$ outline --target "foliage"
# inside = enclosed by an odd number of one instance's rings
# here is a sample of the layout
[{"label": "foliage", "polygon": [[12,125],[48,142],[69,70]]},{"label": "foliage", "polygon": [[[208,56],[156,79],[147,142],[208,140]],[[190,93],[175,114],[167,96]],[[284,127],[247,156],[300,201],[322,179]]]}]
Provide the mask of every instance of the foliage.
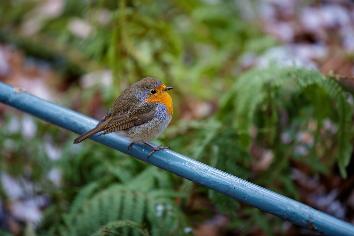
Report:
[{"label": "foliage", "polygon": [[[240,76],[222,100],[220,109],[215,116],[199,127],[191,148],[194,152],[193,157],[227,172],[291,196],[297,198],[297,192],[291,176],[291,161],[301,162],[308,166],[316,173],[326,173],[336,159],[342,176],[346,176],[346,168],[351,157],[352,149],[351,141],[353,133],[351,129],[352,105],[350,101],[351,96],[345,92],[334,80],[322,76],[319,72],[302,69],[272,67],[265,69],[258,69],[252,70]],[[221,211],[231,216],[236,227],[247,227],[239,217],[246,215],[250,226],[256,224],[269,234],[278,227],[279,221],[262,217],[260,212],[244,208],[222,195],[209,190],[208,196]],[[269,167],[270,171],[260,172],[252,176],[251,170],[254,164],[250,147],[259,146],[272,151],[274,159]],[[307,144],[306,149],[308,154],[296,155],[296,148],[299,144],[295,137],[291,137],[291,141],[282,141],[282,135],[286,134],[295,135],[304,128],[312,133],[316,140]],[[325,119],[331,119],[338,128],[337,132],[328,136],[324,131]],[[284,121],[279,120],[287,113],[288,120]],[[313,130],[307,128],[309,123],[315,124]],[[335,152],[332,147],[336,147]]]},{"label": "foliage", "polygon": [[148,236],[149,235],[147,231],[142,228],[137,224],[135,222],[129,221],[119,221],[115,222],[109,223],[104,226],[98,231],[93,235],[98,236],[115,236],[122,235],[121,229],[123,228],[121,227],[130,227],[134,229],[138,230],[139,234],[144,236]]},{"label": "foliage", "polygon": [[[68,187],[80,186],[75,193],[69,194],[75,198],[69,201],[70,205],[68,209],[55,205],[60,209],[48,210],[42,229],[49,227],[52,235],[85,235],[100,230],[101,227],[119,232],[118,228],[122,228],[122,235],[132,232],[135,236],[142,232],[148,232],[152,235],[181,235],[185,224],[185,220],[178,206],[174,203],[173,199],[184,197],[172,189],[171,181],[167,173],[160,171],[154,167],[146,167],[133,160],[124,158],[111,150],[93,145],[92,149],[83,149],[82,152],[76,153],[73,160],[73,150],[68,150],[62,162],[64,173],[64,178],[68,183]],[[58,211],[62,212],[62,217],[53,222]],[[68,189],[64,189],[64,193],[73,193]],[[136,227],[144,224],[145,228]],[[133,231],[129,231],[129,226]]]},{"label": "foliage", "polygon": [[[349,163],[352,150],[351,139],[352,141],[351,123],[352,111],[351,104],[348,102],[349,96],[334,80],[325,77],[315,71],[287,68],[283,69],[279,68],[270,68],[266,70],[255,70],[245,74],[236,81],[233,92],[226,102],[234,102],[234,120],[233,124],[236,130],[240,133],[244,133],[246,145],[250,142],[251,136],[251,127],[258,114],[256,112],[257,108],[265,104],[265,110],[271,115],[265,116],[264,127],[262,127],[271,147],[275,148],[275,141],[280,139],[275,136],[281,134],[281,130],[275,125],[279,123],[279,113],[282,108],[292,109],[291,99],[295,96],[301,96],[302,92],[307,102],[314,104],[313,116],[316,120],[317,131],[321,129],[323,125],[323,121],[326,117],[330,117],[338,121],[338,133],[336,138],[338,141],[337,159],[342,176],[346,176],[345,169]],[[336,112],[329,108],[335,106]]]},{"label": "foliage", "polygon": [[[59,230],[61,235],[86,235],[97,230],[104,224],[108,222],[112,222],[109,228],[118,228],[117,223],[113,223],[117,220],[124,219],[124,221],[120,221],[120,227],[123,227],[121,235],[125,235],[129,232],[127,226],[132,226],[137,223],[141,224],[144,222],[149,225],[151,235],[181,235],[183,230],[183,217],[178,208],[170,199],[177,196],[175,192],[168,190],[168,184],[165,173],[154,174],[158,171],[150,167],[133,179],[129,181],[126,185],[118,184],[113,184],[97,193],[92,196],[87,196],[87,188],[83,187],[83,192],[80,192],[74,201],[73,206],[67,215],[64,216],[65,228]],[[134,231],[133,235],[138,235],[138,231]],[[94,183],[90,183],[89,190]],[[135,223],[129,224],[130,220]]]}]

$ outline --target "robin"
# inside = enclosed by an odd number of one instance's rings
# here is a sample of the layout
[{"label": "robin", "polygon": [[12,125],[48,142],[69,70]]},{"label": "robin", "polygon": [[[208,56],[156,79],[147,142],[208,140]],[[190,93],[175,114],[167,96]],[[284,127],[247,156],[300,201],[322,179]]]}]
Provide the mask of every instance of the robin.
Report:
[{"label": "robin", "polygon": [[111,109],[97,125],[96,127],[79,136],[74,140],[74,144],[79,143],[88,138],[96,134],[102,135],[113,132],[121,132],[126,136],[131,139],[131,143],[128,147],[128,151],[134,143],[144,143],[153,149],[148,156],[150,156],[155,152],[167,147],[156,147],[149,143],[149,141],[161,134],[171,121],[173,112],[173,106],[172,99],[167,91],[173,89],[172,87],[168,87],[160,81],[147,77],[133,84],[122,92],[122,94],[115,100]]}]

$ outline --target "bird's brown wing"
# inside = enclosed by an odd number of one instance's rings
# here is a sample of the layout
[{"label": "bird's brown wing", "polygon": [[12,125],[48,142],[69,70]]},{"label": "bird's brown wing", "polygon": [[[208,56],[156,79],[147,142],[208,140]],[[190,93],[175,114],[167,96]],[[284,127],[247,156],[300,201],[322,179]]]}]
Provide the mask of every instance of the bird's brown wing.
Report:
[{"label": "bird's brown wing", "polygon": [[82,134],[74,140],[74,143],[79,143],[88,138],[98,133],[103,134],[120,131],[126,130],[131,128],[135,126],[138,126],[147,122],[151,120],[155,117],[156,108],[157,104],[155,103],[145,103],[139,105],[133,106],[125,113],[120,113],[116,114],[112,113],[109,113],[98,123],[96,127]]},{"label": "bird's brown wing", "polygon": [[133,107],[140,103],[139,99],[137,98],[135,89],[131,87],[129,87],[122,92],[120,96],[117,97],[113,103],[113,104],[109,113],[114,116],[117,115],[121,114],[125,114],[132,110]]},{"label": "bird's brown wing", "polygon": [[111,115],[107,120],[102,122],[102,129],[103,133],[108,133],[126,130],[131,128],[135,126],[138,126],[147,122],[153,119],[155,115],[157,103],[145,103],[140,105],[133,107],[130,111],[125,114],[115,115]]},{"label": "bird's brown wing", "polygon": [[141,104],[138,98],[134,95],[135,93],[132,88],[128,88],[123,91],[121,95],[115,100],[111,109],[101,121],[97,125],[94,129],[88,131],[80,136],[74,140],[74,143],[79,143],[97,133],[101,133],[104,134],[128,129],[132,127],[137,126],[146,122],[154,117],[155,109],[157,104]]},{"label": "bird's brown wing", "polygon": [[112,106],[106,115],[100,121],[96,127],[100,126],[108,120],[109,120],[113,117],[120,117],[124,118],[124,116],[130,112],[136,105],[140,103],[139,99],[134,95],[136,93],[131,89],[133,88],[129,87],[122,92],[120,96],[117,97],[114,101]]}]

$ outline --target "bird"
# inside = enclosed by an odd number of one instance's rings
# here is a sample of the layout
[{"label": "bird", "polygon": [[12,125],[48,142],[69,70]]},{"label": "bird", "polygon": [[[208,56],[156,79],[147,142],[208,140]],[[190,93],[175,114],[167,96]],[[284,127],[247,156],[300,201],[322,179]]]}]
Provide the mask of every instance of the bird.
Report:
[{"label": "bird", "polygon": [[141,143],[147,145],[152,149],[148,156],[149,157],[155,152],[166,148],[168,147],[154,146],[148,142],[160,135],[167,127],[172,120],[173,110],[173,103],[172,98],[168,92],[170,90],[174,87],[168,86],[158,80],[150,77],[146,77],[141,80],[134,83],[124,90],[115,100],[111,108],[105,116],[98,123],[96,127],[80,135],[74,141],[75,145],[96,134],[102,135],[114,132],[120,132],[131,140],[131,142],[128,147],[128,151],[135,143]]}]

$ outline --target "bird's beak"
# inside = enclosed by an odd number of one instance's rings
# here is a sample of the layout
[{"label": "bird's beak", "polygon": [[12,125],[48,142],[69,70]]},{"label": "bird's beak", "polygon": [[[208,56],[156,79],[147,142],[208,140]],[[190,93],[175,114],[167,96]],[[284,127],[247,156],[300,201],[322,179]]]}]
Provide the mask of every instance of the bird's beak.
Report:
[{"label": "bird's beak", "polygon": [[174,88],[170,86],[167,86],[164,90],[166,91],[171,90]]}]

